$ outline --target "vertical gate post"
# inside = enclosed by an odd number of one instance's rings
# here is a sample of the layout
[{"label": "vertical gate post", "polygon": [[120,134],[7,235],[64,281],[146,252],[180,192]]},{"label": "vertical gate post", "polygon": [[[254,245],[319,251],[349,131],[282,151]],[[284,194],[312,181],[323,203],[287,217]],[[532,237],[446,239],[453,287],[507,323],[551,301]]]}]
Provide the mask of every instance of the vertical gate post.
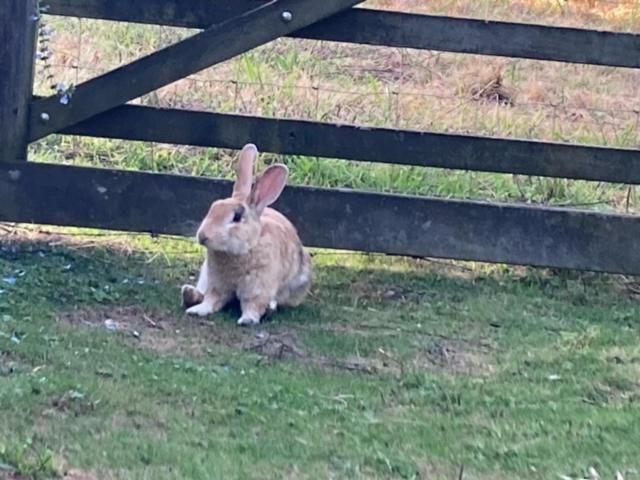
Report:
[{"label": "vertical gate post", "polygon": [[0,15],[0,71],[0,161],[27,160],[29,106],[32,96],[36,41],[37,19],[39,14],[37,0],[1,0]]}]

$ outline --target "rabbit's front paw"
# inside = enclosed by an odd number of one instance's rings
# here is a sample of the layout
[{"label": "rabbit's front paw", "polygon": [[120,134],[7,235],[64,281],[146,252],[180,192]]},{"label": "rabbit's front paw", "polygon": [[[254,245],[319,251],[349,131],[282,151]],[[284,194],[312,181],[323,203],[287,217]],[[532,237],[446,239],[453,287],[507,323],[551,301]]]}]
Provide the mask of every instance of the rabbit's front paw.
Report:
[{"label": "rabbit's front paw", "polygon": [[205,303],[201,303],[191,307],[186,310],[186,313],[190,315],[206,316],[214,313],[214,309],[212,305]]},{"label": "rabbit's front paw", "polygon": [[249,326],[256,325],[260,323],[260,318],[252,314],[243,314],[239,320],[238,318],[237,324],[241,326]]},{"label": "rabbit's front paw", "polygon": [[182,303],[184,308],[189,308],[197,305],[203,302],[204,298],[204,295],[194,287],[190,285],[184,285],[181,290]]}]

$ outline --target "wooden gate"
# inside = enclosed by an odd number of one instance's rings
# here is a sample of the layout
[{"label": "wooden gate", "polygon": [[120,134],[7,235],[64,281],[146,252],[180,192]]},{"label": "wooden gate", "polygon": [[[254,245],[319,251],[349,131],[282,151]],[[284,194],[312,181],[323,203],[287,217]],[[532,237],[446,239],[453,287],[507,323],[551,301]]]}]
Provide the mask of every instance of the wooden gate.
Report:
[{"label": "wooden gate", "polygon": [[[282,36],[333,41],[635,68],[640,68],[640,35],[379,11],[353,7],[363,0],[144,0],[48,0],[51,14],[195,28],[204,30],[187,39],[79,85],[69,103],[61,103],[59,97],[35,98],[32,94],[37,9],[36,0],[5,0],[0,15],[2,63],[0,67],[0,220],[171,234],[192,235],[212,200],[230,193],[230,182],[213,179],[26,162],[27,144],[54,133],[238,149],[248,142],[255,142],[262,151],[375,162],[635,184],[640,183],[640,151],[636,150],[343,125],[127,105],[128,101]],[[629,215],[607,214],[573,209],[451,200],[304,187],[288,187],[276,206],[294,221],[307,245],[312,246],[416,256],[425,256],[636,274],[640,274],[640,218]]]}]

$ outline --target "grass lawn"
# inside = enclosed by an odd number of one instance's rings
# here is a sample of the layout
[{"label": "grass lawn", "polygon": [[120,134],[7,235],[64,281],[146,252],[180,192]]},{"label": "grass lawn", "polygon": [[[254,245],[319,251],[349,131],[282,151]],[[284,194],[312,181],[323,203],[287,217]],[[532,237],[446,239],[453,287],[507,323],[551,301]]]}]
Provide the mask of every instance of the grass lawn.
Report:
[{"label": "grass lawn", "polygon": [[626,479],[640,478],[640,306],[618,278],[410,260],[316,251],[317,284],[309,301],[298,309],[279,312],[268,323],[252,329],[236,328],[234,308],[205,322],[185,317],[180,310],[178,287],[198,270],[199,250],[189,242],[170,239],[36,235],[23,233],[2,236],[0,255],[0,473],[7,478],[46,478],[67,473],[67,479],[120,478],[413,478],[474,479],[579,477],[592,467],[609,479],[618,469]]}]

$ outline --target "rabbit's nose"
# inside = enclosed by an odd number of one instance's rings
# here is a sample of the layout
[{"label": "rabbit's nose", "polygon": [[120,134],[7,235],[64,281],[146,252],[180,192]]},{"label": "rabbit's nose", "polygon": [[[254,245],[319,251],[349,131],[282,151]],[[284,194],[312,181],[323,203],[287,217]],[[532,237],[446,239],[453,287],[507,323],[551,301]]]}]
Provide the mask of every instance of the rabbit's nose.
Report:
[{"label": "rabbit's nose", "polygon": [[206,245],[209,239],[205,234],[201,233],[199,234],[198,235],[198,240],[201,245]]}]

